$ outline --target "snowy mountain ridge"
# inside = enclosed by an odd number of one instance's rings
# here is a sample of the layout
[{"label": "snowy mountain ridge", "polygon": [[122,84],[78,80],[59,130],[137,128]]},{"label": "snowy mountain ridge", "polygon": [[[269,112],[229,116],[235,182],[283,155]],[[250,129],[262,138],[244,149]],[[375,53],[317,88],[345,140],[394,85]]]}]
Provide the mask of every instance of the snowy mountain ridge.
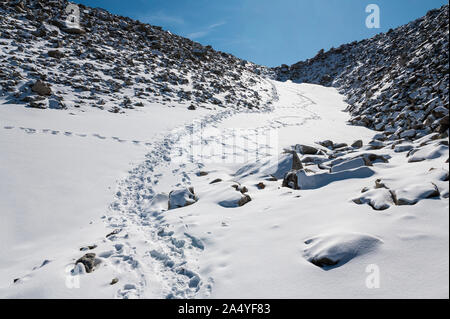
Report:
[{"label": "snowy mountain ridge", "polygon": [[[0,247],[0,298],[449,298],[448,54],[448,32],[442,26],[449,6],[431,12],[424,18],[383,35],[336,49],[294,66],[270,69],[252,64],[153,27],[97,9],[81,6],[81,29],[67,23],[65,13],[67,0],[0,0]],[[401,39],[402,31],[410,41],[433,40],[420,47],[396,48],[393,35]],[[405,58],[398,63],[400,50]]]},{"label": "snowy mountain ridge", "polygon": [[384,133],[392,139],[397,139],[402,137],[419,138],[433,132],[445,132],[449,126],[449,15],[449,5],[430,11],[425,16],[400,27],[364,40],[343,45],[325,52],[321,50],[315,57],[290,66],[284,65],[274,69],[279,80],[292,80],[298,83],[312,83],[335,87],[346,97],[349,104],[348,111],[352,114],[351,123],[368,127]]},{"label": "snowy mountain ridge", "polygon": [[270,72],[265,68],[239,59],[229,54],[213,50],[210,46],[204,46],[161,29],[129,18],[116,16],[104,10],[91,8],[79,4],[80,16],[79,29],[72,26],[65,11],[69,3],[65,0],[17,0],[11,1],[0,1],[1,47],[3,52],[0,58],[0,94],[10,103],[17,103],[36,108],[73,109],[95,107],[116,113],[135,108],[144,107],[152,102],[167,103],[179,100],[192,110],[210,104],[220,107],[230,107],[251,109],[260,107],[270,93],[270,87],[260,74]]}]

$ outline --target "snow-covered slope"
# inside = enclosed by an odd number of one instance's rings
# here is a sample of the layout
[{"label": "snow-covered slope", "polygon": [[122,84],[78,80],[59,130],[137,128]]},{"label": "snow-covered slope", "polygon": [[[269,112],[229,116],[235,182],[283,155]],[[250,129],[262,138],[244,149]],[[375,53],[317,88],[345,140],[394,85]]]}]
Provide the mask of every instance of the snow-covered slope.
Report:
[{"label": "snow-covered slope", "polygon": [[[291,70],[286,72],[282,82],[265,78],[272,76],[269,70],[203,47],[152,26],[115,16],[102,10],[82,7],[82,31],[67,29],[61,22],[66,1],[0,1],[0,298],[449,298],[449,213],[448,126],[437,122],[429,130],[412,126],[408,119],[420,112],[405,103],[404,86],[394,81],[392,86],[374,90],[373,100],[386,99],[398,104],[403,117],[394,117],[395,132],[385,126],[380,133],[370,127],[350,125],[351,114],[346,109],[371,119],[374,108],[365,93],[368,84],[349,84],[352,77],[346,73],[336,76],[333,83],[338,89],[305,82],[297,78],[321,75],[327,63],[327,68],[353,70],[350,64],[353,58],[364,72],[372,67],[357,55],[340,56],[350,66],[333,65],[334,60],[317,58],[308,64],[307,74]],[[419,78],[422,71],[434,78],[449,61],[440,50],[414,51],[421,63],[410,62],[411,67],[395,69],[404,76],[414,74]],[[404,32],[411,38],[434,26],[438,32],[431,45],[437,48],[447,45],[438,37],[446,34],[435,24],[446,14],[444,10],[431,12],[425,19],[393,31],[390,34]],[[448,114],[448,81],[439,82],[420,102],[433,109],[432,116],[440,121]],[[389,36],[364,41],[371,56]],[[343,46],[345,52],[355,52],[353,45]],[[287,72],[295,72],[295,82],[288,79]],[[434,51],[436,63],[427,64]],[[424,80],[421,91],[431,86]],[[384,57],[391,62],[396,53]]]},{"label": "snow-covered slope", "polygon": [[[266,298],[355,297],[383,298],[392,297],[448,297],[448,165],[444,162],[448,157],[448,145],[435,134],[412,143],[408,149],[420,149],[413,156],[389,142],[381,149],[372,148],[373,132],[366,128],[347,125],[346,103],[334,89],[305,84],[275,83],[274,100],[265,112],[236,113],[232,112],[213,113],[200,120],[203,130],[197,131],[198,121],[180,126],[148,146],[146,158],[125,176],[120,164],[134,156],[143,156],[139,146],[91,136],[84,137],[47,134],[12,128],[2,135],[3,147],[8,147],[10,156],[2,159],[3,184],[2,189],[3,216],[7,223],[2,232],[8,259],[2,261],[1,297],[65,297],[141,298],[256,297]],[[291,144],[301,160],[304,170],[294,171],[314,179],[307,188],[293,189],[282,186],[284,177],[292,167],[292,151],[282,154]],[[379,267],[381,285],[379,289],[367,289],[366,282],[369,267]],[[91,274],[76,261],[87,253],[93,253],[100,263]],[[60,148],[56,153],[69,158],[53,158],[48,150],[34,150],[35,139],[50,148]],[[182,206],[187,198],[190,206],[168,210],[170,201]],[[363,158],[362,163],[343,165],[352,158]],[[69,159],[73,151],[86,159]],[[192,198],[178,196],[185,187],[194,187],[183,193]],[[113,177],[125,177],[114,187]],[[10,144],[18,141],[20,152]],[[353,143],[356,136],[361,142]]]},{"label": "snow-covered slope", "polygon": [[448,112],[449,100],[449,6],[445,5],[439,9],[432,10],[425,16],[400,27],[361,41],[343,45],[325,52],[321,51],[313,58],[290,66],[284,65],[275,69],[279,80],[290,79],[299,83],[312,83],[335,87],[347,97],[348,111],[352,114],[351,123],[366,126],[390,135],[392,139],[397,139],[406,133],[412,138],[419,138],[432,132],[445,132],[449,126],[449,116]]}]

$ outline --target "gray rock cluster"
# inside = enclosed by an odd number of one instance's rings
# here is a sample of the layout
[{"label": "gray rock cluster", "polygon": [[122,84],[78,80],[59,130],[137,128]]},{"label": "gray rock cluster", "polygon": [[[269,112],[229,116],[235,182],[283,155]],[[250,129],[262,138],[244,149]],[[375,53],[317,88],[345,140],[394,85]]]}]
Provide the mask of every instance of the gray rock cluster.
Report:
[{"label": "gray rock cluster", "polygon": [[[172,102],[185,102],[187,108],[194,110],[198,107],[213,105],[220,107],[258,108],[262,105],[260,85],[271,89],[263,79],[268,69],[215,50],[210,46],[205,46],[150,25],[128,18],[111,14],[105,10],[86,7],[80,4],[80,27],[67,26],[65,10],[69,2],[65,0],[15,0],[0,2],[0,94],[10,102],[43,108],[52,107],[59,108],[91,106],[117,113],[153,102],[168,104]],[[76,96],[75,102],[64,103],[68,96]],[[125,93],[129,100],[124,101]]]},{"label": "gray rock cluster", "polygon": [[351,123],[368,127],[384,133],[392,140],[403,138],[417,139],[433,132],[448,134],[449,120],[449,6],[445,4],[442,8],[429,11],[427,15],[408,24],[371,38],[333,48],[327,52],[321,50],[314,58],[289,66],[283,65],[274,69],[278,79],[317,84],[335,87],[347,97],[348,109],[352,116]]}]

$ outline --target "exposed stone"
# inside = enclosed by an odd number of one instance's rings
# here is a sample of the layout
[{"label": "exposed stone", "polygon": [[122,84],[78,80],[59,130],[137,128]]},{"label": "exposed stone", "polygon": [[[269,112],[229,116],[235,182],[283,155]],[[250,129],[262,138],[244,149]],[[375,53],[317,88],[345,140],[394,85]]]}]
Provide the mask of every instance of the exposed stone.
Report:
[{"label": "exposed stone", "polygon": [[52,94],[52,93],[51,89],[49,85],[40,80],[39,80],[35,82],[35,83],[32,87],[32,91],[40,95],[41,96],[48,96]]},{"label": "exposed stone", "polygon": [[363,146],[363,142],[362,140],[358,140],[354,142],[351,146],[354,148],[362,148]]},{"label": "exposed stone", "polygon": [[194,204],[198,199],[194,192],[194,188],[192,187],[188,187],[190,188],[185,188],[172,191],[169,195],[168,206],[169,210],[174,209],[185,207]]},{"label": "exposed stone", "polygon": [[64,53],[58,50],[52,50],[48,52],[48,55],[53,58],[59,59],[64,57]]},{"label": "exposed stone", "polygon": [[76,264],[80,263],[84,265],[86,272],[89,273],[93,272],[95,269],[101,262],[100,260],[96,258],[96,254],[94,253],[88,253],[76,261]]}]

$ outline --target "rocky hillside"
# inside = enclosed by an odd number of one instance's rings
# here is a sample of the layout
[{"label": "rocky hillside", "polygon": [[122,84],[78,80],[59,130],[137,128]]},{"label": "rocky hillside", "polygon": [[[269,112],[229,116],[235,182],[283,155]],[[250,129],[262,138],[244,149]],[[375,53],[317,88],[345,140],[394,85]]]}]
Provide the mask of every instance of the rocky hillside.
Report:
[{"label": "rocky hillside", "polygon": [[426,16],[408,24],[366,40],[343,45],[325,52],[322,50],[313,58],[290,66],[284,65],[275,69],[279,80],[292,80],[296,82],[312,83],[335,87],[347,97],[353,124],[363,125],[385,133],[385,138],[396,139],[405,138],[416,139],[433,132],[447,133],[449,125],[449,22],[448,5],[428,12]]},{"label": "rocky hillside", "polygon": [[226,107],[259,108],[264,102],[266,93],[271,94],[271,87],[260,74],[266,69],[182,37],[174,35],[157,27],[127,18],[111,14],[104,10],[90,8],[80,5],[80,26],[74,26],[66,13],[68,0],[0,0],[0,97],[10,103],[39,108],[88,108],[93,106],[116,113],[137,107],[142,107],[151,102],[164,103],[178,102],[191,109],[199,107]]}]

